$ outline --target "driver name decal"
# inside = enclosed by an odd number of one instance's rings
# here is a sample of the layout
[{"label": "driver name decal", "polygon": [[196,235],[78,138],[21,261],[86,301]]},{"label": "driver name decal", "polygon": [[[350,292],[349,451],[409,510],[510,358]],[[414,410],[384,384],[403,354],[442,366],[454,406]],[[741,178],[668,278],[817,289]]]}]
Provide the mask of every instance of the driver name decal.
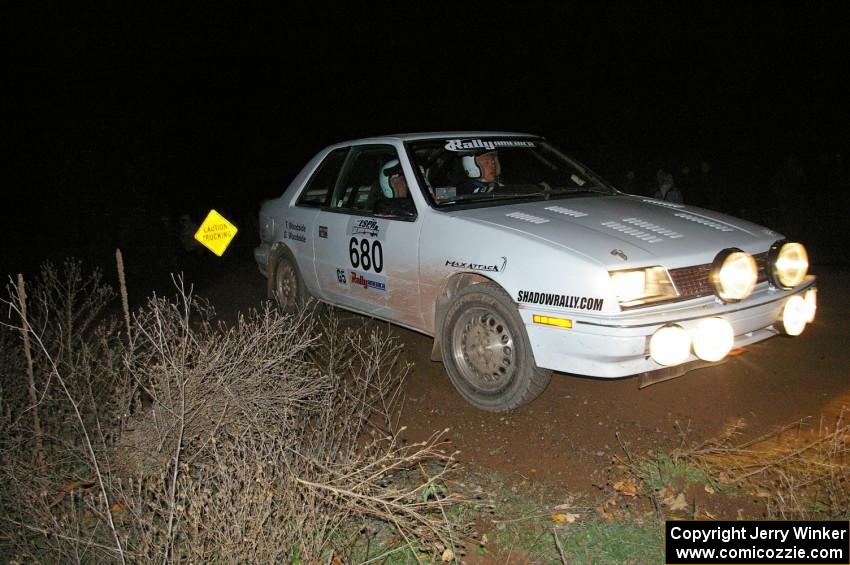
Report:
[{"label": "driver name decal", "polygon": [[493,150],[504,147],[535,147],[535,142],[531,141],[513,140],[498,140],[462,139],[449,139],[444,147],[448,151],[489,150]]},{"label": "driver name decal", "polygon": [[304,243],[306,242],[306,226],[303,224],[292,222],[285,220],[285,228],[283,238]]},{"label": "driver name decal", "polygon": [[517,302],[586,310],[595,311],[601,311],[603,304],[603,299],[589,297],[585,297],[547,293],[519,290],[517,297]]}]

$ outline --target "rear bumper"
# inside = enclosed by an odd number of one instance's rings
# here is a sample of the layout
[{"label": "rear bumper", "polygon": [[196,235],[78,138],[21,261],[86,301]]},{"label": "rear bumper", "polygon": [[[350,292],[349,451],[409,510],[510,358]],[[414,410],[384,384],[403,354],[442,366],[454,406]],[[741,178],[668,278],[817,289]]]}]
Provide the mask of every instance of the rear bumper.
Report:
[{"label": "rear bumper", "polygon": [[260,271],[264,276],[268,276],[268,259],[271,249],[271,247],[265,244],[262,244],[253,250],[254,257]]},{"label": "rear bumper", "polygon": [[[656,363],[649,355],[649,339],[660,327],[674,323],[688,330],[693,330],[702,319],[719,316],[729,322],[734,330],[734,348],[746,346],[779,334],[774,327],[789,297],[802,293],[815,286],[815,277],[809,277],[804,283],[789,291],[772,290],[766,285],[744,302],[733,304],[722,304],[712,298],[701,299],[690,304],[638,315],[632,314],[604,317],[571,316],[565,313],[520,305],[520,314],[526,325],[536,364],[540,367],[562,372],[605,378],[616,378],[659,371],[672,376],[653,378],[647,377],[651,381],[666,380],[684,372],[707,365],[693,354],[680,365],[669,367]],[[572,320],[572,328],[560,328],[533,323],[533,314],[564,317]]]}]

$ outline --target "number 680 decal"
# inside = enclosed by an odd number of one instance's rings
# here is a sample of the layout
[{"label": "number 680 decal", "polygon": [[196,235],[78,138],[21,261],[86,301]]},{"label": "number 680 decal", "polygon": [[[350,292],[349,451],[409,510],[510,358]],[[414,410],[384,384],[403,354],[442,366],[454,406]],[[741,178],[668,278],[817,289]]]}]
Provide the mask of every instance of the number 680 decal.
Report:
[{"label": "number 680 decal", "polygon": [[360,239],[352,237],[349,243],[349,249],[350,261],[353,268],[361,268],[364,270],[372,270],[376,273],[380,273],[383,269],[383,253],[381,244],[379,240]]}]

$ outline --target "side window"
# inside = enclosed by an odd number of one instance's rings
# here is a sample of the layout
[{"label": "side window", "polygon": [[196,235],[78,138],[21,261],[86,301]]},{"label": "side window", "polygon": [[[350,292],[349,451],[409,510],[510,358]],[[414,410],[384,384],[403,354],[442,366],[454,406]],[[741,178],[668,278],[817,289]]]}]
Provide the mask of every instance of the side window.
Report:
[{"label": "side window", "polygon": [[415,216],[415,208],[409,192],[407,180],[402,169],[396,150],[391,146],[363,146],[354,147],[330,203],[330,207],[342,210],[349,210],[355,213],[368,214],[385,217],[411,218]]},{"label": "side window", "polygon": [[338,177],[349,148],[341,148],[333,151],[325,158],[308,182],[297,202],[297,206],[316,207],[322,207],[326,204]]}]

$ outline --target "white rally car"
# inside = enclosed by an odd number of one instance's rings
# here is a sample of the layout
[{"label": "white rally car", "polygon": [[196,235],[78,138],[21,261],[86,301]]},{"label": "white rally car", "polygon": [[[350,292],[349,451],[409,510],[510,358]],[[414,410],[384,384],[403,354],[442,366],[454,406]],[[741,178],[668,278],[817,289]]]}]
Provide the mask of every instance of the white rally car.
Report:
[{"label": "white rally car", "polygon": [[508,410],[532,400],[546,387],[552,371],[606,378],[640,375],[641,387],[723,359],[732,350],[778,334],[799,335],[816,314],[816,292],[804,247],[766,228],[722,214],[675,203],[624,194],[538,136],[495,132],[451,132],[396,135],[357,140],[328,147],[314,157],[279,198],[264,202],[260,212],[260,243],[254,254],[261,272],[267,276],[269,293],[285,311],[295,311],[310,297],[419,331],[434,338],[432,360],[442,360],[453,385],[471,404],[486,410]]}]

